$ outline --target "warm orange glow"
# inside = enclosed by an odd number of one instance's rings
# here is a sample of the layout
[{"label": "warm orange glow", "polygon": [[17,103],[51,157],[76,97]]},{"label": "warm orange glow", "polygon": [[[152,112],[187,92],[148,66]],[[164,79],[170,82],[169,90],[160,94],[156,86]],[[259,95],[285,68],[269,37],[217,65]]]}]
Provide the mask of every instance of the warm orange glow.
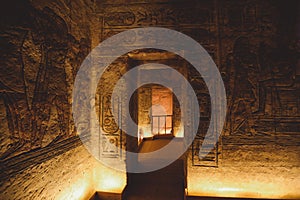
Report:
[{"label": "warm orange glow", "polygon": [[172,115],[173,109],[173,99],[172,92],[170,89],[162,87],[153,87],[152,90],[152,109],[153,115],[162,115],[166,114],[168,115]]},{"label": "warm orange glow", "polygon": [[188,191],[189,195],[211,196],[228,197],[241,197],[264,198],[279,198],[288,197],[287,191],[290,189],[286,187],[281,183],[263,183],[254,181],[249,183],[234,183],[227,181],[225,181],[221,183],[197,182],[199,183],[189,186]]},{"label": "warm orange glow", "polygon": [[73,179],[59,186],[58,186],[61,191],[56,198],[58,200],[63,200],[67,199],[78,200],[87,199],[91,197],[96,191],[116,193],[121,193],[126,185],[126,173],[119,172],[104,166],[95,159],[92,159],[88,162],[92,162],[91,167],[87,170],[86,170],[79,174],[74,174]]},{"label": "warm orange glow", "polygon": [[226,187],[222,187],[217,189],[219,190],[217,191],[222,192],[237,192],[242,191],[238,188],[232,188]]},{"label": "warm orange glow", "polygon": [[138,135],[139,133],[139,138],[148,138],[153,137],[153,133],[152,135],[151,130],[150,124],[147,126],[139,126],[139,130]]},{"label": "warm orange glow", "polygon": [[99,163],[97,163],[95,168],[94,169],[94,183],[95,191],[108,192],[117,193],[121,193],[126,185],[126,173],[117,171],[113,169],[108,168],[104,166]]},{"label": "warm orange glow", "polygon": [[[227,172],[223,169],[221,173],[218,172],[218,169],[203,169],[202,172],[195,173],[191,172],[188,173],[188,194],[192,196],[206,196],[229,197],[268,198],[286,198],[284,199],[300,197],[300,180],[295,180],[278,176],[274,173],[270,174],[266,173],[253,173],[249,174],[249,171],[245,170],[244,172],[235,173],[229,170]],[[237,171],[241,169],[236,168]]]},{"label": "warm orange glow", "polygon": [[177,137],[184,137],[184,127],[182,123],[181,122],[179,130],[175,131],[174,136]]},{"label": "warm orange glow", "polygon": [[66,188],[62,188],[61,187],[62,191],[56,198],[58,200],[72,199],[73,200],[80,200],[88,198],[94,193],[93,184],[93,179],[91,173],[92,172],[84,172],[83,174],[79,176],[75,182],[70,184],[69,182],[64,185],[65,187]]},{"label": "warm orange glow", "polygon": [[152,87],[152,105],[151,109],[152,119],[152,133],[156,135],[159,134],[170,134],[172,130],[172,124],[173,104],[173,96],[172,91],[168,88],[161,87],[159,86],[155,86],[157,87]]}]

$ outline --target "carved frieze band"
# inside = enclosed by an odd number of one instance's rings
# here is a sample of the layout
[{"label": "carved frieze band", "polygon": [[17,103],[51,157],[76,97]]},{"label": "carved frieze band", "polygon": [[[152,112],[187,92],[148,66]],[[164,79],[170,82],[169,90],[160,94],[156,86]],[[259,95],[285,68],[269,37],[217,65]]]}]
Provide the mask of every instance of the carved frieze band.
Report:
[{"label": "carved frieze band", "polygon": [[132,5],[129,7],[121,6],[123,7],[114,7],[110,6],[105,9],[104,17],[104,28],[118,27],[135,26],[164,26],[181,25],[179,24],[186,25],[204,24],[206,25],[214,23],[214,19],[212,13],[214,9],[208,8],[199,8],[191,7],[188,9],[183,9],[179,6],[172,6],[169,4],[161,4],[159,5],[153,4],[143,5]]}]

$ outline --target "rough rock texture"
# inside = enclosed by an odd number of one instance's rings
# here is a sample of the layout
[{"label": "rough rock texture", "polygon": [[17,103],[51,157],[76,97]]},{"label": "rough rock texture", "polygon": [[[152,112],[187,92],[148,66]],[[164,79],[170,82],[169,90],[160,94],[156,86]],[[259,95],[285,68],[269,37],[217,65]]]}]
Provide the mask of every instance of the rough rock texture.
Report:
[{"label": "rough rock texture", "polygon": [[[92,195],[94,191],[92,185],[93,176],[92,171],[95,160],[83,147],[79,147],[43,163],[32,167],[16,175],[14,178],[1,182],[1,199],[56,199],[66,194],[65,199],[76,199],[76,196],[71,197],[77,189],[79,194],[88,197]],[[82,186],[78,185],[81,180]]]},{"label": "rough rock texture", "polygon": [[104,191],[120,193],[125,186],[125,174],[120,173],[106,167],[101,164],[82,146],[80,146],[49,160],[31,167],[19,173],[0,182],[0,199],[47,199],[73,199],[71,200],[80,199],[88,199],[97,191]]}]

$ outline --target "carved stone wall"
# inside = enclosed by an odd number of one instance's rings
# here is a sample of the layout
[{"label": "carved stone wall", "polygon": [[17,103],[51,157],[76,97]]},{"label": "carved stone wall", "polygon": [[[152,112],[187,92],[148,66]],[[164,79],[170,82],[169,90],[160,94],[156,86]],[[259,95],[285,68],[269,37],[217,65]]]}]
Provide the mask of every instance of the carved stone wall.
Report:
[{"label": "carved stone wall", "polygon": [[[137,27],[152,26],[166,27],[180,31],[190,36],[200,43],[211,55],[221,71],[225,83],[228,101],[228,107],[227,120],[223,135],[266,135],[291,134],[299,132],[299,95],[294,95],[299,93],[299,76],[296,72],[298,49],[296,39],[296,13],[294,8],[293,17],[288,15],[289,9],[293,3],[283,6],[281,2],[275,2],[268,1],[264,2],[254,1],[241,2],[233,1],[218,2],[208,1],[194,1],[170,3],[166,1],[158,1],[151,3],[130,1],[126,7],[118,3],[104,2],[104,6],[97,10],[103,23],[103,28],[100,38],[104,39],[123,30]],[[205,132],[207,121],[210,115],[209,108],[210,99],[205,85],[201,79],[201,75],[196,73],[191,67],[189,71],[189,78],[199,97],[201,104],[201,113],[203,117],[201,129]]]},{"label": "carved stone wall", "polygon": [[[125,150],[126,145],[126,141],[125,133],[121,130],[120,126],[126,126],[126,119],[125,112],[124,103],[129,97],[125,94],[115,96],[112,100],[112,95],[114,87],[117,82],[125,73],[128,69],[128,57],[124,56],[114,62],[106,69],[101,78],[98,84],[97,91],[96,104],[96,111],[98,112],[101,129],[101,136],[100,141],[101,143],[100,156],[109,157],[120,158],[125,159],[125,154],[122,155],[122,150]],[[126,86],[124,82],[124,89]]]},{"label": "carved stone wall", "polygon": [[296,73],[296,69],[300,67],[297,60],[298,48],[297,46],[295,14],[290,6],[283,5],[279,2],[271,4],[272,3],[260,3],[252,2],[248,4],[230,3],[221,4],[220,15],[222,20],[220,23],[220,31],[222,44],[227,44],[221,46],[221,56],[222,70],[226,83],[229,103],[227,128],[228,134],[263,134],[298,133],[300,129],[299,122],[299,96],[292,95],[299,92],[299,77]]},{"label": "carved stone wall", "polygon": [[[72,141],[76,133],[72,118],[71,103],[72,88],[78,68],[91,49],[110,36],[132,28],[154,26],[170,28],[186,34],[198,42],[208,51],[220,70],[226,89],[228,104],[226,124],[223,130],[221,143],[224,147],[221,153],[224,164],[240,162],[243,158],[237,160],[230,158],[230,152],[238,156],[242,152],[256,152],[257,143],[263,143],[265,147],[259,150],[268,154],[263,160],[254,156],[247,159],[261,164],[277,153],[271,148],[275,145],[282,153],[267,164],[278,163],[281,157],[287,155],[291,157],[284,162],[280,162],[280,166],[299,166],[299,156],[300,110],[300,94],[299,37],[296,32],[299,25],[298,2],[248,0],[244,1],[233,0],[219,1],[180,0],[176,1],[164,0],[149,1],[125,0],[110,1],[104,0],[78,0],[74,1],[56,0],[51,1],[37,0],[13,0],[1,7],[0,32],[0,156],[1,166],[17,166],[17,156],[32,155],[36,152],[52,151],[61,153],[57,144]],[[105,72],[98,86],[96,103],[99,121],[107,132],[109,139],[104,140],[102,152],[108,156],[121,156],[116,146],[136,151],[137,143],[135,139],[126,139],[121,131],[112,118],[109,108],[113,107],[111,102],[107,102],[115,83],[133,66],[130,56],[124,55],[113,63]],[[201,120],[197,135],[204,136],[210,119],[210,98],[203,79],[189,64],[183,61],[163,59],[163,64],[171,66],[186,76],[197,94],[200,106]],[[134,99],[135,107],[131,109],[137,121],[138,100]],[[122,117],[122,123],[126,124],[126,118]],[[83,122],[83,128],[90,126]],[[175,110],[178,116],[181,110]],[[179,108],[175,104],[174,109]],[[179,127],[179,122],[175,126]]]},{"label": "carved stone wall", "polygon": [[[81,37],[71,32],[70,27],[71,21],[60,16],[61,12],[67,12],[62,7],[59,11],[54,7],[59,2],[53,2],[52,8],[50,5],[43,5],[38,8],[26,1],[21,2],[14,1],[5,7],[10,13],[4,19],[1,24],[1,70],[0,74],[1,80],[0,88],[1,110],[4,110],[1,125],[1,158],[5,158],[27,151],[37,148],[44,147],[52,143],[75,135],[71,114],[71,99],[72,85],[78,68],[85,57],[89,53],[91,44],[90,39],[87,35]],[[21,10],[19,11],[15,8],[15,4],[19,5]]]}]

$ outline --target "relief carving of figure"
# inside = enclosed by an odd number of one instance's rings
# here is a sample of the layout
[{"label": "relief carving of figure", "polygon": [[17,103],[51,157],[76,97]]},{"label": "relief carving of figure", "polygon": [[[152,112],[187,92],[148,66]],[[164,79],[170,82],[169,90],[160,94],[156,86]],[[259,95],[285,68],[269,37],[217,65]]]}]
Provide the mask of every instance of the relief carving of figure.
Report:
[{"label": "relief carving of figure", "polygon": [[57,15],[49,8],[45,8],[41,11],[37,10],[28,5],[29,15],[24,20],[30,24],[19,22],[17,29],[14,23],[4,31],[0,33],[3,45],[7,47],[6,52],[6,56],[1,57],[0,62],[2,69],[0,73],[0,100],[3,100],[6,113],[6,120],[8,124],[8,129],[0,140],[8,141],[3,143],[6,146],[1,146],[0,156],[2,159],[21,152],[48,145],[54,141],[69,135],[69,124],[71,120],[70,108],[68,96],[67,73],[71,73],[68,78],[73,78],[73,71],[66,71],[66,56],[70,48],[68,29],[64,20]]},{"label": "relief carving of figure", "polygon": [[234,78],[232,84],[233,89],[231,92],[231,104],[229,109],[230,115],[230,134],[255,134],[254,125],[254,120],[252,114],[257,111],[259,106],[258,97],[258,81],[259,67],[257,62],[257,58],[256,54],[252,53],[250,47],[249,43],[248,38],[244,37],[239,37],[236,41],[234,45],[233,52],[229,64],[231,64],[232,74]]},{"label": "relief carving of figure", "polygon": [[274,114],[276,107],[281,109],[282,111],[283,107],[280,95],[280,90],[286,90],[284,89],[293,90],[295,79],[296,70],[295,68],[296,64],[296,60],[293,56],[293,52],[283,47],[277,50],[268,46],[264,43],[261,43],[259,49],[259,60],[262,71],[259,78],[259,95],[260,101],[259,110],[257,114],[270,116]]}]

